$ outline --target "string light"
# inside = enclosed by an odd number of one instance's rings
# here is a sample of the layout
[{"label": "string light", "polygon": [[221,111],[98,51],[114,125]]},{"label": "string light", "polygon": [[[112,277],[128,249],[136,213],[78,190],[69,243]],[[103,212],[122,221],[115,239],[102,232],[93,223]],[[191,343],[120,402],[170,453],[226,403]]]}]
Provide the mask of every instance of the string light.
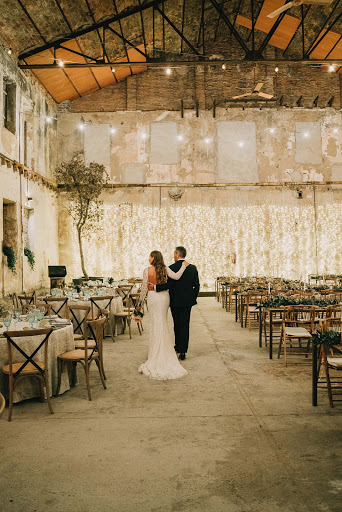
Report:
[{"label": "string light", "polygon": [[239,147],[243,147],[244,146],[244,142],[243,141],[239,141],[241,142],[238,142]]},{"label": "string light", "polygon": [[204,139],[204,141],[207,145],[208,144],[211,142],[211,139],[207,137]]},{"label": "string light", "polygon": [[276,65],[275,70],[275,72],[278,73],[279,71],[279,69]]},{"label": "string light", "polygon": [[330,65],[329,67],[329,71],[332,72],[334,71],[334,65]]},{"label": "string light", "polygon": [[46,122],[49,124],[53,123],[52,122],[52,117],[50,116],[46,116]]},{"label": "string light", "polygon": [[222,67],[222,70],[225,70],[226,69],[226,65],[224,62],[221,67]]},{"label": "string light", "polygon": [[115,73],[115,69],[113,66],[111,69],[112,73]]},{"label": "string light", "polygon": [[58,60],[58,66],[60,67],[64,67],[64,61],[62,60]]},{"label": "string light", "polygon": [[110,129],[110,134],[112,134],[112,135],[116,133],[117,129],[116,131],[116,128],[112,127]]},{"label": "string light", "polygon": [[9,47],[7,51],[8,55],[11,55],[12,53],[12,49],[10,48]]},{"label": "string light", "polygon": [[145,139],[149,138],[148,137],[147,133],[143,132],[141,135],[141,138],[145,140]]},{"label": "string light", "polygon": [[166,68],[166,73],[167,75],[171,75],[171,70],[168,66],[168,68]]},{"label": "string light", "polygon": [[184,138],[182,134],[178,134],[177,137],[178,141],[183,141]]},{"label": "string light", "polygon": [[78,128],[80,131],[84,131],[85,127],[85,123],[81,123],[83,122],[79,123]]},{"label": "string light", "polygon": [[269,129],[270,133],[273,134],[275,133],[275,127],[274,129],[273,127]]},{"label": "string light", "polygon": [[338,133],[338,128],[334,128],[333,131],[333,133],[336,133],[334,134]]},{"label": "string light", "polygon": [[307,138],[309,137],[309,133],[308,132],[304,132],[303,135],[306,139]]}]

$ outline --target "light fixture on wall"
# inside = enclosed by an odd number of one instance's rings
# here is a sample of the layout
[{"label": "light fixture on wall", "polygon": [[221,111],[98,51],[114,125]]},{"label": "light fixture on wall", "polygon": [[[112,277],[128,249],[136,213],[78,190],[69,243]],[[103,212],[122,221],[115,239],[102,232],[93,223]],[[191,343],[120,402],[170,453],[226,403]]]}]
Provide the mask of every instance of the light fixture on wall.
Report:
[{"label": "light fixture on wall", "polygon": [[141,133],[141,137],[144,141],[145,140],[148,138],[148,134],[144,132]]},{"label": "light fixture on wall", "polygon": [[242,147],[240,148],[244,147],[244,143],[245,142],[242,141],[238,142],[239,147]]},{"label": "light fixture on wall", "polygon": [[111,69],[112,73],[115,73],[115,69],[113,66]]},{"label": "light fixture on wall", "polygon": [[12,49],[10,48],[9,47],[7,51],[8,55],[11,55],[12,53]]},{"label": "light fixture on wall", "polygon": [[209,143],[213,140],[207,137],[204,139],[204,142],[207,144],[211,144]]},{"label": "light fixture on wall", "polygon": [[304,132],[303,134],[304,138],[308,138],[309,136],[309,132]]},{"label": "light fixture on wall", "polygon": [[166,68],[166,73],[167,75],[171,75],[172,71],[171,72],[171,68],[167,67],[169,68]]},{"label": "light fixture on wall", "polygon": [[179,142],[183,141],[184,137],[182,134],[178,134],[177,137],[178,141],[181,141]]},{"label": "light fixture on wall", "polygon": [[226,69],[226,65],[224,62],[221,67],[222,67],[222,70],[225,70]]},{"label": "light fixture on wall", "polygon": [[279,71],[279,69],[277,65],[275,68],[275,72],[278,73]]},{"label": "light fixture on wall", "polygon": [[58,60],[58,66],[62,68],[64,67],[64,61],[62,60]]},{"label": "light fixture on wall", "polygon": [[338,133],[338,128],[334,128],[333,131],[333,133],[336,133],[334,134]]},{"label": "light fixture on wall", "polygon": [[329,67],[329,72],[333,72],[335,68],[334,69],[334,65],[331,64]]},{"label": "light fixture on wall", "polygon": [[169,189],[168,192],[169,197],[175,201],[178,201],[182,196],[184,192],[184,190],[177,186],[176,186]]},{"label": "light fixture on wall", "polygon": [[116,133],[117,129],[115,127],[111,127],[110,130],[110,134],[112,134],[112,135]]},{"label": "light fixture on wall", "polygon": [[78,128],[80,131],[84,131],[85,127],[85,123],[84,122],[80,122],[82,123],[79,123]]},{"label": "light fixture on wall", "polygon": [[275,128],[271,127],[269,130],[271,134],[274,134],[275,132]]}]

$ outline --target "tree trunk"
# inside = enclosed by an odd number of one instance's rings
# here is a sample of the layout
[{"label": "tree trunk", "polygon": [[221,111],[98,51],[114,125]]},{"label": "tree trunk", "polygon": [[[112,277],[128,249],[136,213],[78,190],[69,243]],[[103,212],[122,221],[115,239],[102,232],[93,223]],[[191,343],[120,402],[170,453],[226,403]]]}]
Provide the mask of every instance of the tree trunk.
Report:
[{"label": "tree trunk", "polygon": [[81,266],[83,273],[84,276],[87,280],[89,277],[85,269],[84,259],[83,248],[82,240],[81,231],[80,229],[77,229],[78,233],[79,251],[80,252]]}]

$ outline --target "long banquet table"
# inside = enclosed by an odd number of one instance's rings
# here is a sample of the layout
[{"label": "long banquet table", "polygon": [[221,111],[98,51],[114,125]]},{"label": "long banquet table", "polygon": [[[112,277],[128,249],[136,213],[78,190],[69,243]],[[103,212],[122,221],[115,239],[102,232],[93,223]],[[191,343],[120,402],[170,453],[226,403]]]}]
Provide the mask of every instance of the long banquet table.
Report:
[{"label": "long banquet table", "polygon": [[[56,329],[50,335],[48,343],[48,362],[50,390],[50,394],[55,394],[57,387],[58,374],[57,373],[57,356],[62,353],[74,349],[73,328],[71,324],[68,326]],[[16,386],[13,398],[13,402],[17,402],[36,397],[40,397],[39,386],[36,379],[26,378],[18,382]],[[5,337],[0,337],[0,393],[2,393],[8,399],[8,376],[2,372],[2,367],[8,364],[8,356],[7,341]],[[23,329],[23,337],[16,339],[17,344],[29,355],[33,352],[39,341],[41,341],[43,337],[25,337]],[[69,374],[65,370],[62,374],[60,393],[61,394],[70,389]],[[25,327],[28,327],[28,323],[22,322],[16,324],[12,320],[12,324],[8,330],[21,330]],[[24,357],[16,351],[13,351],[13,362],[18,362],[25,361]],[[37,354],[36,360],[44,361],[43,348]],[[0,336],[4,333],[5,327],[0,327]]]}]

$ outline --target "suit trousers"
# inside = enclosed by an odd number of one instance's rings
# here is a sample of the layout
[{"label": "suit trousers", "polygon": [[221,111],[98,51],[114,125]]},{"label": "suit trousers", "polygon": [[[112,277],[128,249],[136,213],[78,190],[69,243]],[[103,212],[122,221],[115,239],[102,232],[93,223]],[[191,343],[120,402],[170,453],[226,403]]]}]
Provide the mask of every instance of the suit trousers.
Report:
[{"label": "suit trousers", "polygon": [[190,322],[191,306],[189,307],[171,307],[171,311],[173,319],[174,324],[175,342],[175,350],[179,353],[186,353],[188,349],[189,339],[189,326]]}]

